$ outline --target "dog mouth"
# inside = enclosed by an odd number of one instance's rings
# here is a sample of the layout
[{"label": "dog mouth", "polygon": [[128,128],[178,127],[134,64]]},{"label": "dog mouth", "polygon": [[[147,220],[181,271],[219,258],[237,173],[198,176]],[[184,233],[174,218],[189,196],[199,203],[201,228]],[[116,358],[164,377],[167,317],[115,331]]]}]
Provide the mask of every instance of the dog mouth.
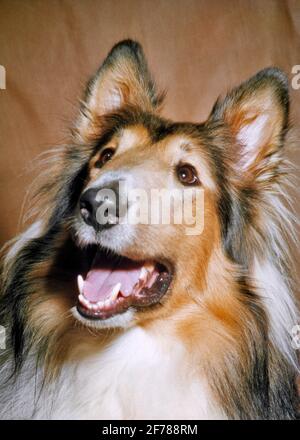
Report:
[{"label": "dog mouth", "polygon": [[98,320],[103,320],[125,312],[130,308],[144,308],[158,304],[169,288],[173,277],[172,272],[166,265],[156,261],[150,260],[139,261],[131,260],[125,257],[116,255],[107,255],[99,248],[92,259],[91,265],[84,279],[82,275],[78,275],[77,280],[79,292],[77,304],[77,309],[80,315],[87,319]]}]

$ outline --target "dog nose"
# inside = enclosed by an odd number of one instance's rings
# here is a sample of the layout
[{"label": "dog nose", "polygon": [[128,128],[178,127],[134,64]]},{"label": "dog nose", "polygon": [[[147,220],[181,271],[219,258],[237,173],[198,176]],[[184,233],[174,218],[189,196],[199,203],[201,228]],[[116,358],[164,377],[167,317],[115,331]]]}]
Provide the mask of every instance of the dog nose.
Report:
[{"label": "dog nose", "polygon": [[81,215],[85,222],[89,225],[96,226],[96,211],[99,205],[96,199],[97,194],[98,190],[96,189],[88,189],[81,195],[80,202],[80,209]]},{"label": "dog nose", "polygon": [[80,210],[82,218],[88,225],[93,226],[95,230],[107,229],[118,223],[120,210],[119,201],[119,182],[114,181],[104,186],[95,188],[91,188],[87,190],[81,195],[80,202]]}]

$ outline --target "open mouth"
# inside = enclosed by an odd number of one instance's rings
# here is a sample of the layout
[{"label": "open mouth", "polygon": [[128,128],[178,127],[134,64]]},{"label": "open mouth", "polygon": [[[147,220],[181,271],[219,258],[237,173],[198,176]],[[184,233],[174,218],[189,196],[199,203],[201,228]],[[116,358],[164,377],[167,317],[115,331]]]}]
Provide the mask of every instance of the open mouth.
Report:
[{"label": "open mouth", "polygon": [[77,309],[80,314],[87,319],[102,320],[107,319],[117,314],[123,313],[131,307],[138,308],[147,307],[157,304],[166,293],[172,281],[172,273],[165,265],[154,261],[134,261],[125,257],[113,255],[109,256],[105,255],[103,251],[98,249],[93,257],[91,265],[86,275],[85,279],[80,275],[77,277],[79,293],[77,305]]}]

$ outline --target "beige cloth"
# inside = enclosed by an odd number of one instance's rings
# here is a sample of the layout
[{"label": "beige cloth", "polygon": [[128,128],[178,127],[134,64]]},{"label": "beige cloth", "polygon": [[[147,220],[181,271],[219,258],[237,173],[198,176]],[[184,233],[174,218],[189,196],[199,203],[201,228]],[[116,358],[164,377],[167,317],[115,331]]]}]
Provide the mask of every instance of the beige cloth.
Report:
[{"label": "beige cloth", "polygon": [[[163,115],[180,120],[202,121],[206,118],[214,101],[219,94],[266,66],[276,65],[282,68],[291,76],[292,65],[300,64],[300,2],[296,0],[287,1],[277,0],[66,0],[0,0],[0,64],[6,68],[7,80],[7,90],[0,90],[0,195],[1,199],[0,232],[0,244],[16,234],[23,199],[30,183],[37,172],[31,161],[39,153],[67,139],[69,125],[76,112],[78,99],[86,81],[99,65],[113,44],[124,38],[130,37],[138,40],[142,43],[151,68],[160,86],[169,90]],[[296,126],[300,120],[300,90],[291,90],[293,119]],[[296,153],[292,159],[296,163],[300,163],[300,154]]]}]

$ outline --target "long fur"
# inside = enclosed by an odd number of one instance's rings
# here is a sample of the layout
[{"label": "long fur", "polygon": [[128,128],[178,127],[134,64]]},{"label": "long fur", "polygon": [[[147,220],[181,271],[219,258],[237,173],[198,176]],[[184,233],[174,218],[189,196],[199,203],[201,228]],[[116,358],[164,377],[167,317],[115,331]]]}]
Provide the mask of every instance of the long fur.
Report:
[{"label": "long fur", "polygon": [[[207,122],[203,124],[177,124],[165,120],[157,114],[162,95],[157,95],[139,44],[126,41],[116,46],[90,83],[81,106],[81,114],[74,128],[70,144],[54,150],[53,160],[46,159],[47,170],[33,200],[32,225],[5,248],[2,266],[0,321],[9,331],[8,348],[0,357],[0,413],[2,418],[120,418],[173,418],[292,419],[297,417],[298,397],[295,380],[298,372],[297,354],[291,343],[290,331],[300,321],[293,294],[291,254],[286,242],[295,241],[294,218],[289,209],[286,183],[289,173],[283,146],[288,130],[288,102],[284,76],[276,69],[267,69],[217,102]],[[80,264],[81,245],[87,238],[82,229],[73,231],[78,199],[88,180],[90,161],[122,129],[143,126],[149,143],[167,142],[169,138],[184,136],[195,142],[200,140],[203,159],[213,176],[217,197],[208,197],[207,215],[211,216],[211,235],[194,245],[189,241],[181,256],[183,263],[189,258],[185,275],[181,274],[160,308],[145,314],[135,324],[131,324],[131,312],[118,320],[118,328],[94,328],[74,319],[75,283],[71,278]],[[275,147],[249,174],[240,172],[244,159],[237,165],[233,126],[240,123],[231,116],[249,94],[270,86],[276,91],[274,100],[284,114],[280,135],[276,135]],[[98,101],[111,105],[109,109],[97,109]],[[115,88],[107,97],[111,83]],[[122,73],[125,77],[122,90]]]}]

